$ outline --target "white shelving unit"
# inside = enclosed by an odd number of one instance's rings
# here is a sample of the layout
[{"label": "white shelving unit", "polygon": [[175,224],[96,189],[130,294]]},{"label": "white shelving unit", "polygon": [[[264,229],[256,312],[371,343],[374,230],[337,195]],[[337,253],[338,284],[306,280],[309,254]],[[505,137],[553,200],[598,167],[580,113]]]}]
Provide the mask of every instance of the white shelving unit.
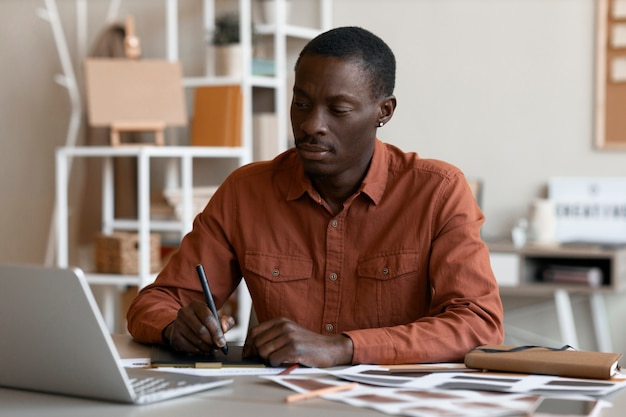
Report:
[{"label": "white shelving unit", "polygon": [[[150,234],[154,232],[176,232],[182,238],[191,228],[194,215],[193,208],[193,160],[200,158],[228,158],[237,160],[239,167],[253,160],[252,101],[253,87],[274,89],[274,109],[277,119],[277,153],[288,147],[287,123],[288,119],[288,107],[286,99],[287,40],[291,38],[308,40],[331,27],[331,0],[318,0],[320,11],[320,28],[316,29],[287,24],[287,0],[273,0],[275,23],[256,25],[255,34],[273,38],[275,74],[271,76],[253,76],[252,71],[252,7],[258,0],[237,0],[240,19],[240,36],[242,47],[242,77],[184,77],[182,87],[190,89],[202,86],[240,84],[243,96],[242,139],[241,147],[140,146],[134,147],[83,147],[67,146],[58,149],[56,153],[56,265],[67,268],[69,261],[68,187],[72,160],[76,158],[100,158],[104,160],[102,177],[103,185],[103,209],[102,232],[111,232],[118,230],[136,231],[139,236],[139,272],[137,276],[87,273],[89,284],[102,286],[102,311],[110,329],[115,330],[116,316],[118,309],[118,289],[131,285],[141,288],[153,281],[156,275],[150,272]],[[150,218],[150,193],[151,161],[156,158],[169,160],[167,185],[179,183],[182,191],[182,215],[179,221],[157,221]],[[138,214],[136,219],[118,219],[114,215],[113,160],[117,157],[135,157],[138,162]],[[178,0],[165,0],[166,30],[166,60],[179,61],[178,46]],[[238,326],[228,333],[228,340],[242,340],[246,337],[251,303],[246,286],[242,283],[238,290]],[[216,12],[214,0],[203,0],[203,24],[207,33],[211,33],[215,20]]]},{"label": "white shelving unit", "polygon": [[[119,147],[100,146],[96,147],[63,147],[56,150],[56,264],[60,267],[69,267],[68,186],[72,160],[76,158],[100,158],[104,160],[102,176],[102,231],[108,233],[118,230],[136,231],[139,236],[139,275],[104,274],[85,272],[89,284],[102,286],[102,311],[110,330],[115,330],[118,287],[135,286],[141,288],[154,281],[156,275],[150,272],[150,233],[155,232],[176,232],[181,238],[190,231],[195,214],[193,210],[193,164],[195,159],[220,158],[234,158],[241,165],[249,162],[249,155],[243,147],[201,147],[179,146],[123,146]],[[182,206],[180,220],[152,220],[150,214],[150,194],[151,164],[154,159],[165,159],[178,161],[182,195]],[[113,158],[132,157],[137,159],[138,197],[138,214],[136,219],[122,219],[114,217],[114,181]],[[250,311],[250,301],[244,284],[239,290],[241,308]],[[247,326],[248,315],[240,324]],[[238,336],[239,329],[234,334]]]},{"label": "white shelving unit", "polygon": [[[252,105],[253,87],[269,88],[274,90],[275,113],[277,117],[277,135],[279,139],[276,152],[280,152],[288,147],[288,107],[286,102],[287,86],[287,42],[289,38],[309,40],[322,32],[331,28],[332,14],[332,0],[318,0],[320,21],[319,28],[305,27],[289,24],[287,13],[287,0],[263,0],[273,2],[275,19],[273,24],[255,24],[255,35],[273,37],[274,64],[275,70],[274,76],[256,76],[252,74],[253,45],[252,40],[252,6],[262,0],[237,0],[240,20],[240,28],[242,77],[185,77],[183,83],[186,88],[208,86],[240,84],[243,93],[242,144],[252,159],[253,145],[252,118],[253,112]],[[166,26],[167,45],[166,50],[167,60],[179,61],[178,46],[178,0],[166,0],[167,21]],[[213,33],[216,12],[215,0],[203,0],[203,23],[206,33]],[[294,0],[291,5],[294,9],[299,5]]]}]

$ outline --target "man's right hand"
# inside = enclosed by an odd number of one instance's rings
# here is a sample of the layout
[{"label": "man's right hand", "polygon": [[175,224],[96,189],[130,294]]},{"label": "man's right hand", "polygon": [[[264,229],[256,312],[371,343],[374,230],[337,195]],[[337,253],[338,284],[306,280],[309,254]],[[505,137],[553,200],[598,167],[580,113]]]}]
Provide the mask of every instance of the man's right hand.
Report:
[{"label": "man's right hand", "polygon": [[163,332],[165,340],[174,350],[195,353],[212,353],[226,344],[225,333],[236,325],[233,317],[225,315],[218,319],[214,317],[209,308],[205,303],[198,301],[193,301],[178,311],[177,318],[166,327]]}]

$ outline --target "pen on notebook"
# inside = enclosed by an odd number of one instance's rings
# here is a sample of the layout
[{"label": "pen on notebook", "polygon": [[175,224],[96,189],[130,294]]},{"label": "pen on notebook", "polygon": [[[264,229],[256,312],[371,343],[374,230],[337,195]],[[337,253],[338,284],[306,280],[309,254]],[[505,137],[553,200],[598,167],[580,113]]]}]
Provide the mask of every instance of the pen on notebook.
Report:
[{"label": "pen on notebook", "polygon": [[[199,263],[196,267],[196,269],[202,288],[207,306],[208,306],[218,323],[219,326],[221,326],[220,318],[217,312],[216,306],[212,296],[208,282],[203,266]],[[228,346],[226,343],[221,349],[225,356],[228,354]]]},{"label": "pen on notebook", "polygon": [[310,391],[303,393],[293,394],[286,397],[285,401],[289,403],[303,400],[313,398],[332,393],[352,389],[356,387],[359,383],[354,382],[346,384],[333,386]]}]

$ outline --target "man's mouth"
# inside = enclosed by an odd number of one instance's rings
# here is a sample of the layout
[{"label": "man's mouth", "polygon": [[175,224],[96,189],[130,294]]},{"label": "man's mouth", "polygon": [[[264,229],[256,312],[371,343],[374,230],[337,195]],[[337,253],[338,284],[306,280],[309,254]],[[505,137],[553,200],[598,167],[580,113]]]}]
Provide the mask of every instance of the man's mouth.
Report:
[{"label": "man's mouth", "polygon": [[325,157],[325,156],[332,151],[329,147],[319,144],[307,142],[300,142],[296,144],[296,147],[300,156],[305,159],[319,160]]}]

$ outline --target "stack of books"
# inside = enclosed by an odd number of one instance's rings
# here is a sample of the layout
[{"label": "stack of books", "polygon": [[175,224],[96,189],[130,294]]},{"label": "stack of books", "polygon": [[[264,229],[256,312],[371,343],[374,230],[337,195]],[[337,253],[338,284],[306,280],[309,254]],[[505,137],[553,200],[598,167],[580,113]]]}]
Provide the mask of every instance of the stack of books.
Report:
[{"label": "stack of books", "polygon": [[543,270],[542,277],[545,282],[568,284],[580,284],[592,287],[598,287],[602,285],[603,277],[602,269],[596,267],[570,266],[556,265],[551,265]]}]

